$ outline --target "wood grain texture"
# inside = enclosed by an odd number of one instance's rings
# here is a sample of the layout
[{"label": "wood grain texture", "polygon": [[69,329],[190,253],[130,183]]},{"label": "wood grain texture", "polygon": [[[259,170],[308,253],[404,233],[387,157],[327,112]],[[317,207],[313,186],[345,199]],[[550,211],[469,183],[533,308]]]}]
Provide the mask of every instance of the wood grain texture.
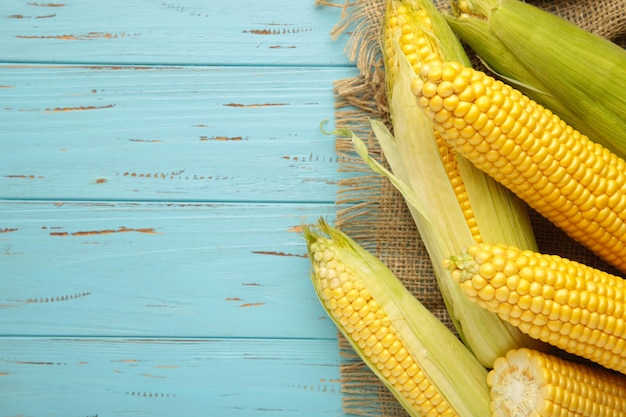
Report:
[{"label": "wood grain texture", "polygon": [[66,0],[55,2],[36,2],[25,0],[3,0],[0,6],[0,47],[2,62],[71,63],[161,64],[246,65],[272,65],[288,64],[305,67],[350,65],[342,51],[345,42],[335,42],[329,37],[329,32],[340,16],[340,9],[316,7],[314,0],[293,0],[287,3],[281,0],[256,1],[252,0],[149,0],[90,2],[79,0]]},{"label": "wood grain texture", "polygon": [[0,416],[143,416],[149,417],[204,416],[341,416],[341,387],[339,381],[337,346],[336,340],[226,339],[135,339],[1,338],[0,343]]},{"label": "wood grain texture", "polygon": [[283,201],[287,195],[290,202],[333,202],[335,198],[338,166],[334,149],[334,137],[320,132],[320,122],[333,118],[333,80],[347,76],[350,70],[329,68],[187,67],[33,66],[0,65],[0,80],[7,88],[0,88],[0,141],[0,198],[89,199],[226,201]]},{"label": "wood grain texture", "polygon": [[7,279],[0,280],[0,332],[5,335],[72,335],[83,336],[122,335],[164,337],[225,337],[334,338],[336,330],[319,305],[308,278],[310,267],[300,226],[316,221],[321,216],[332,219],[336,208],[332,205],[260,204],[239,205],[225,204],[147,203],[86,203],[0,202],[0,268]]},{"label": "wood grain texture", "polygon": [[108,2],[6,0],[0,1],[0,417],[39,416],[343,416],[339,371],[340,357],[335,330],[312,291],[301,226],[322,216],[333,222],[338,181],[347,174],[339,172],[333,138],[320,132],[320,122],[335,114],[333,81],[358,73],[344,55],[345,37],[335,41],[328,34],[340,17],[341,8],[315,7],[315,0],[278,1],[226,0],[112,0]]}]

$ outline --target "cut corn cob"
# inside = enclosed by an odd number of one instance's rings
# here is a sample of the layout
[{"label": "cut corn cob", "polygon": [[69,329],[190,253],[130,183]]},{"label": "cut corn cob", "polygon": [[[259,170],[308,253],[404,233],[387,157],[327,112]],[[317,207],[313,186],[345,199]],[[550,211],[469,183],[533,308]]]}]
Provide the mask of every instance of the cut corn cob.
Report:
[{"label": "cut corn cob", "polygon": [[316,228],[306,226],[304,233],[313,270],[311,277],[316,292],[324,309],[363,360],[390,390],[411,416],[446,416],[475,417],[488,415],[489,407],[489,393],[486,383],[486,370],[457,338],[410,293],[385,265],[340,231],[321,220]]},{"label": "cut corn cob", "polygon": [[555,356],[523,348],[523,349],[509,351],[505,357],[498,358],[488,376],[488,383],[491,389],[491,401],[492,417],[548,417],[559,416],[582,417],[604,417],[623,416],[626,411],[626,379],[622,376],[590,365],[572,362]]},{"label": "cut corn cob", "polygon": [[479,244],[469,247],[466,253],[452,257],[446,262],[454,278],[470,299],[499,316],[532,337],[621,373],[626,373],[626,282],[621,278],[576,262],[556,256],[521,250],[512,246]]},{"label": "cut corn cob", "polygon": [[555,15],[518,0],[462,0],[457,2],[458,17],[448,20],[456,33],[492,68],[505,77],[516,79],[519,85],[531,87],[522,91],[560,116],[575,128],[624,158],[626,154],[626,93],[626,50],[604,38],[590,33]]},{"label": "cut corn cob", "polygon": [[[404,195],[433,264],[440,288],[451,318],[461,338],[485,366],[490,366],[496,358],[512,348],[526,345],[527,339],[522,333],[503,322],[495,316],[469,303],[441,266],[440,259],[477,241],[504,242],[531,249],[537,248],[525,208],[515,196],[454,151],[441,137],[417,106],[410,90],[411,82],[424,64],[444,57],[469,63],[462,46],[441,15],[430,0],[387,0],[382,46],[393,135],[380,123],[373,123],[373,130],[397,181],[406,185]],[[357,152],[372,166],[376,165],[368,158],[366,147],[358,145]]]},{"label": "cut corn cob", "polygon": [[419,103],[442,136],[460,153],[475,165],[511,190],[541,214],[563,230],[571,237],[623,272],[626,272],[626,162],[568,125],[557,116],[511,87],[481,72],[455,62],[426,64],[421,70],[421,78],[415,79],[412,86]]}]

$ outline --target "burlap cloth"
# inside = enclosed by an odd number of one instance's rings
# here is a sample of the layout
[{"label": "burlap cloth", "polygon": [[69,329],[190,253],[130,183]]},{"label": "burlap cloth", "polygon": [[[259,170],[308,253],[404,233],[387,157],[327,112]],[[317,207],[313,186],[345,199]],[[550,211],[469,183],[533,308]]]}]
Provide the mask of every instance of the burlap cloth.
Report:
[{"label": "burlap cloth", "polygon": [[[337,137],[336,148],[342,171],[348,172],[347,179],[340,180],[337,204],[344,206],[337,214],[336,225],[356,240],[393,270],[415,296],[448,327],[453,330],[434,277],[431,263],[404,200],[388,181],[372,173],[353,152],[350,138]],[[355,0],[344,3],[340,0],[316,0],[319,5],[344,7],[344,17],[338,22],[333,35],[350,35],[346,53],[356,62],[362,75],[350,79],[338,80],[335,85],[336,97],[336,127],[350,128],[368,144],[371,154],[386,163],[369,127],[368,119],[373,118],[388,122],[388,118],[377,38],[384,6],[384,0]],[[341,371],[344,412],[362,416],[404,416],[408,415],[376,377],[358,358],[345,339],[339,335],[340,349],[345,358]],[[610,39],[626,48],[626,0],[535,0],[529,2],[559,15],[590,31]],[[529,210],[540,252],[558,254],[613,273],[618,273],[571,239],[533,211]],[[437,0],[436,4],[442,9],[447,8],[447,0]],[[476,68],[481,64],[474,58]]]}]

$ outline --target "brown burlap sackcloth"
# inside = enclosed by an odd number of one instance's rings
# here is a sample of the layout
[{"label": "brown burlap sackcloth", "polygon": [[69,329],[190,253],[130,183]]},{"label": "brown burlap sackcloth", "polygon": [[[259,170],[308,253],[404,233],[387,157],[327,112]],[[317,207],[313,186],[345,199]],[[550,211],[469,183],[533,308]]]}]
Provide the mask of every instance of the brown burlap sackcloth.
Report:
[{"label": "brown burlap sackcloth", "polygon": [[[403,198],[387,180],[371,172],[353,152],[350,138],[336,137],[336,150],[343,170],[348,173],[347,178],[340,181],[337,202],[342,207],[337,214],[336,225],[384,262],[425,306],[448,327],[454,331],[437,286],[431,263]],[[350,129],[366,142],[372,155],[385,164],[384,158],[370,129],[369,119],[376,119],[389,123],[382,66],[378,41],[381,21],[384,11],[384,0],[317,0],[319,5],[343,7],[345,13],[334,29],[332,36],[349,36],[346,52],[360,70],[360,76],[336,81],[336,126]],[[355,415],[393,417],[408,415],[372,372],[361,362],[346,340],[339,334],[340,349],[345,358],[341,371],[344,412]],[[626,0],[529,0],[529,2],[556,14],[594,33],[607,38],[626,48]],[[560,255],[612,273],[618,273],[581,246],[570,239],[565,234],[529,208],[529,213],[540,251]],[[434,0],[440,9],[448,10],[447,0]],[[479,60],[468,51],[476,67],[482,69]]]}]

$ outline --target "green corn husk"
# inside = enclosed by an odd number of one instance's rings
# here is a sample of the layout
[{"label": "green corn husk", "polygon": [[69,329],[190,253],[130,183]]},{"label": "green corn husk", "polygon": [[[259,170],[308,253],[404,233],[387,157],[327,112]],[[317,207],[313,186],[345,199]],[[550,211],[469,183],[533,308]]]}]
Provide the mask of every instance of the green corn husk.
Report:
[{"label": "green corn husk", "polygon": [[531,98],[553,111],[575,128],[623,158],[626,154],[626,50],[606,39],[588,32],[557,16],[532,5],[516,0],[461,0],[456,3],[457,16],[447,18],[452,28],[477,54],[490,68],[521,90]]},{"label": "green corn husk", "polygon": [[[373,122],[373,128],[384,155],[391,168],[392,174],[378,166],[367,154],[367,150],[357,137],[352,136],[357,152],[375,171],[384,175],[400,190],[406,201],[433,264],[436,278],[449,314],[460,337],[484,366],[490,367],[496,358],[512,348],[529,345],[529,339],[516,329],[473,305],[450,279],[448,272],[441,266],[441,260],[475,240],[448,175],[434,135],[434,128],[417,105],[416,100],[410,89],[411,82],[417,77],[416,69],[399,45],[401,33],[391,29],[389,24],[384,29],[384,53],[388,100],[394,136],[380,123]],[[510,244],[530,249],[537,247],[525,206],[511,193],[459,155],[457,163],[481,237],[486,242],[516,242]],[[468,63],[468,59],[458,39],[430,0],[388,0],[386,22],[390,22],[393,12],[403,7],[414,13],[427,13],[431,27],[420,31],[426,33],[434,53],[444,59]],[[419,24],[419,19],[414,19],[411,24]]]},{"label": "green corn husk", "polygon": [[[379,260],[338,229],[321,220],[316,226],[308,226],[303,229],[312,268],[311,281],[323,308],[366,365],[373,371],[410,415],[416,417],[443,415],[463,417],[483,417],[489,415],[489,392],[487,384],[487,371],[455,335],[410,293],[396,276]],[[394,362],[396,357],[400,365],[412,376],[405,382],[400,380],[400,374],[392,374],[396,380],[384,374],[390,361]],[[390,329],[383,333],[391,336],[385,351],[375,352],[374,342],[369,341],[375,333],[381,343],[386,344],[380,328]],[[433,408],[428,408],[434,391],[444,400]],[[395,356],[400,350],[404,350],[402,357]],[[366,338],[362,337],[363,333],[371,334]],[[412,375],[418,367],[420,372]],[[344,312],[350,308],[349,316]]]},{"label": "green corn husk", "polygon": [[[541,103],[546,107],[550,109],[571,125],[576,120],[575,116],[564,103],[551,93],[549,88],[519,61],[515,55],[490,31],[489,24],[486,20],[467,15],[461,17],[446,15],[446,19],[452,30],[460,36],[472,49],[478,53],[479,57],[488,69],[497,74],[503,79],[529,97],[533,95],[536,101]],[[578,126],[576,130],[581,130]]]}]

